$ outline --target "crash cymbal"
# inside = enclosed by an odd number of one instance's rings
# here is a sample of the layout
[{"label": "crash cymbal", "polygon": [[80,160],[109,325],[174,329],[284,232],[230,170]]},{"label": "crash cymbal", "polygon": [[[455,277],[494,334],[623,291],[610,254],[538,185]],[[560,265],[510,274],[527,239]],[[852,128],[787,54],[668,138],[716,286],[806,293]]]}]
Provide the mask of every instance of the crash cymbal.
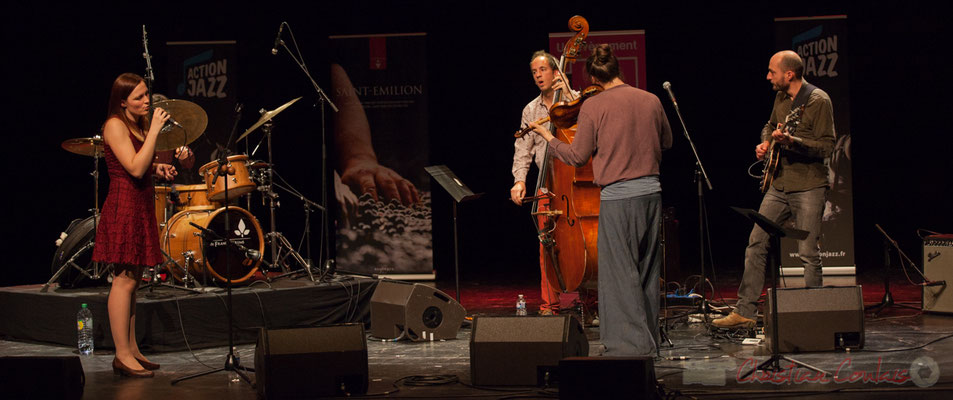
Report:
[{"label": "crash cymbal", "polygon": [[165,129],[159,134],[156,144],[156,151],[172,150],[189,144],[204,134],[208,121],[207,113],[198,105],[190,101],[175,99],[169,99],[156,102],[154,106],[165,110],[175,122],[167,125]]},{"label": "crash cymbal", "polygon": [[243,133],[236,141],[240,140],[244,138],[256,129],[264,124],[273,118],[278,114],[302,98],[303,97],[298,97],[286,103],[271,111],[267,111],[263,113],[260,119]]},{"label": "crash cymbal", "polygon": [[90,156],[102,157],[103,153],[103,141],[100,135],[88,138],[76,138],[65,140],[67,141],[62,142],[61,147],[69,152],[81,155]]}]

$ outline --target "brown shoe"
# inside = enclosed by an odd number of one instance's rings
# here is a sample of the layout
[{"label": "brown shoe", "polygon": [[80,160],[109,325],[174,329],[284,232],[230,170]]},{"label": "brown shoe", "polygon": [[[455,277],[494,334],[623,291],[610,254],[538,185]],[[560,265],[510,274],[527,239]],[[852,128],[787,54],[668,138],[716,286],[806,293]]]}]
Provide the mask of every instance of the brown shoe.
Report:
[{"label": "brown shoe", "polygon": [[112,365],[114,373],[120,375],[139,378],[150,378],[154,376],[154,372],[143,369],[137,370],[130,369],[122,363],[119,359],[115,357]]},{"label": "brown shoe", "polygon": [[539,315],[542,316],[550,316],[555,315],[558,313],[551,309],[542,309],[539,311]]},{"label": "brown shoe", "polygon": [[728,316],[713,320],[712,325],[718,328],[729,329],[745,328],[752,329],[756,326],[756,321],[752,319],[744,317],[735,312],[731,312]]},{"label": "brown shoe", "polygon": [[160,369],[160,364],[154,363],[151,362],[137,357],[136,359],[140,364],[141,366],[147,370],[156,370]]}]

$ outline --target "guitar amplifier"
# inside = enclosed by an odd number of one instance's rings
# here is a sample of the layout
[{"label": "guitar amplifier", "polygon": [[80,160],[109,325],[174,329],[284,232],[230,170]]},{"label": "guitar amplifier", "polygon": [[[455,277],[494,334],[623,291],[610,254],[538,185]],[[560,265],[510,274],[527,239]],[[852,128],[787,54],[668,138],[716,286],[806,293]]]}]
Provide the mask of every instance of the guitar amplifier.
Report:
[{"label": "guitar amplifier", "polygon": [[953,233],[943,235],[932,235],[924,238],[923,247],[923,257],[924,275],[931,281],[945,281],[947,285],[923,286],[922,303],[922,311],[953,313],[953,286],[953,265]]}]

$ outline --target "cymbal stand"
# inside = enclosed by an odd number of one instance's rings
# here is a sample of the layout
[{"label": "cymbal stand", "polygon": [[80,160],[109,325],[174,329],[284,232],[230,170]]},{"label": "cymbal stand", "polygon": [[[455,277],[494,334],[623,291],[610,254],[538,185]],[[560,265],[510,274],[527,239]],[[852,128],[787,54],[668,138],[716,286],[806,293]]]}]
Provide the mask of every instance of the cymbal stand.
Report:
[{"label": "cymbal stand", "polygon": [[[90,173],[94,182],[94,207],[88,210],[93,213],[93,236],[89,243],[67,260],[41,289],[41,292],[46,292],[51,284],[58,280],[60,276],[67,268],[72,267],[76,269],[82,274],[93,280],[99,279],[111,269],[111,265],[106,265],[101,270],[99,262],[91,261],[91,273],[85,270],[75,263],[75,259],[86,251],[91,250],[94,246],[100,212],[98,207],[99,201],[99,160],[103,155],[94,145],[93,155],[94,165],[93,172]],[[94,139],[101,139],[100,135],[96,135]]]},{"label": "cymbal stand", "polygon": [[[270,243],[272,265],[279,265],[283,273],[275,279],[296,273],[299,271],[291,271],[285,261],[289,255],[304,269],[312,282],[316,282],[312,269],[312,264],[310,258],[304,258],[295,249],[283,234],[277,231],[275,209],[280,207],[279,196],[273,189],[279,186],[274,183],[274,172],[272,138],[273,123],[269,121],[262,126],[268,151],[268,166],[265,171],[264,177],[266,181],[259,189],[264,197],[268,199],[268,203],[270,219],[270,232],[265,234]],[[290,193],[297,195],[305,201],[305,206],[308,207],[308,200],[293,191],[283,188]],[[310,219],[310,213],[306,213],[306,220]],[[314,204],[316,206],[324,210],[320,205]]]},{"label": "cymbal stand", "polygon": [[[275,233],[281,241],[283,246],[288,252],[277,259],[283,263],[288,256],[292,256],[302,265],[304,270],[313,282],[319,281],[323,279],[325,275],[333,272],[333,265],[330,260],[323,269],[319,269],[320,277],[316,280],[312,271],[315,267],[311,264],[310,231],[310,215],[314,208],[325,210],[322,206],[310,200],[295,189],[272,182],[269,186],[283,190],[297,197],[302,201],[302,205],[305,216],[305,226],[302,239],[306,246],[306,253],[307,257],[303,257],[293,248],[288,240],[279,232]],[[294,271],[286,272],[278,276],[278,278],[302,272],[300,271]],[[272,171],[273,175],[278,173]]]}]

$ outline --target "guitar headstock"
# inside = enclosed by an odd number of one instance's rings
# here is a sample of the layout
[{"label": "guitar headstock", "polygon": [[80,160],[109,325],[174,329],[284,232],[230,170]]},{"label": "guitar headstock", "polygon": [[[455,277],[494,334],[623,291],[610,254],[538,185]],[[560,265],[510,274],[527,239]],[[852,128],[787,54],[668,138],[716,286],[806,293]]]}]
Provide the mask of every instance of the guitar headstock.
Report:
[{"label": "guitar headstock", "polygon": [[801,121],[802,114],[804,110],[806,105],[801,105],[790,112],[785,118],[782,128],[782,132],[793,133],[796,129]]}]

